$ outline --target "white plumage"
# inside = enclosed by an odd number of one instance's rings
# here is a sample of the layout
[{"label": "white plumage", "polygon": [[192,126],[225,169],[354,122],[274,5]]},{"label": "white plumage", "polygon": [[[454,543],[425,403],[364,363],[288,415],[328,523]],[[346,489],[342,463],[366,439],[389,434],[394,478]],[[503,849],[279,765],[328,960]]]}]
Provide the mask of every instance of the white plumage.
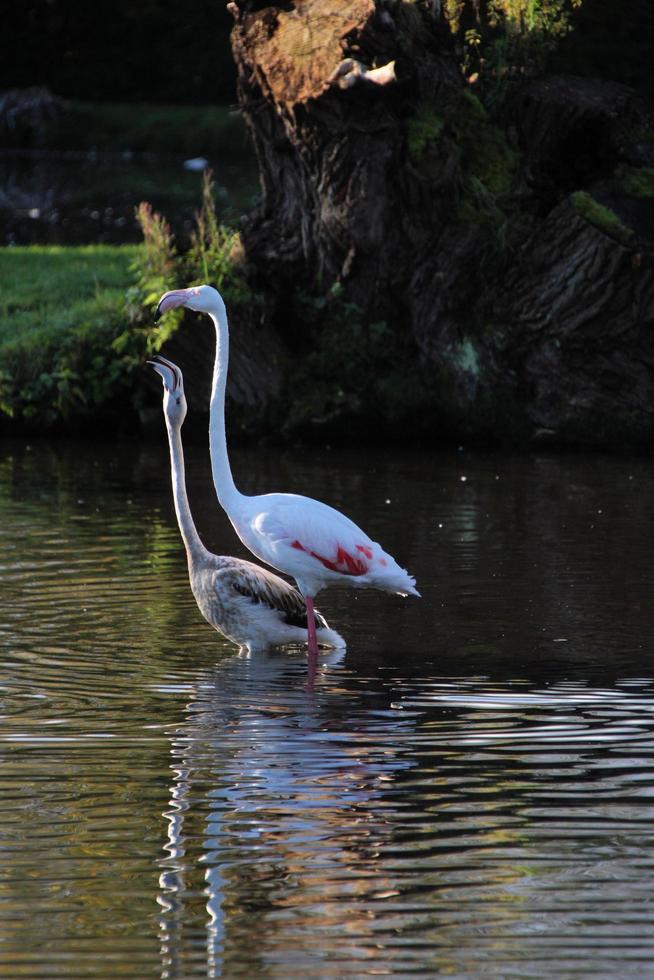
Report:
[{"label": "white plumage", "polygon": [[219,500],[243,543],[260,559],[293,577],[305,599],[308,613],[309,651],[314,657],[318,651],[312,615],[314,598],[321,589],[336,584],[357,587],[370,587],[401,594],[418,596],[414,578],[351,520],[332,507],[308,497],[282,493],[247,496],[238,491],[233,481],[227,453],[224,413],[229,341],[227,317],[224,303],[219,293],[207,285],[166,292],[158,304],[157,317],[173,308],[181,306],[210,315],[216,329],[216,351],[210,407],[210,450],[214,483]]},{"label": "white plumage", "polygon": [[[182,372],[174,363],[158,355],[150,363],[162,378],[164,386],[163,406],[169,440],[174,503],[180,531],[187,554],[190,584],[199,608],[206,620],[229,639],[251,652],[272,646],[305,643],[307,638],[307,609],[302,597],[296,589],[278,576],[248,561],[229,556],[218,556],[208,551],[201,542],[193,521],[186,491],[181,429],[187,411]],[[330,628],[322,615],[315,610],[314,623],[320,644],[332,647],[344,647],[344,640]]]},{"label": "white plumage", "polygon": [[323,588],[336,584],[351,587],[372,587],[407,595],[417,595],[414,579],[376,542],[370,539],[355,523],[333,508],[317,500],[294,494],[273,493],[244,499],[243,508],[236,507],[236,522],[239,535],[248,548],[262,560],[276,568],[286,570],[290,567],[302,594],[314,596]]}]

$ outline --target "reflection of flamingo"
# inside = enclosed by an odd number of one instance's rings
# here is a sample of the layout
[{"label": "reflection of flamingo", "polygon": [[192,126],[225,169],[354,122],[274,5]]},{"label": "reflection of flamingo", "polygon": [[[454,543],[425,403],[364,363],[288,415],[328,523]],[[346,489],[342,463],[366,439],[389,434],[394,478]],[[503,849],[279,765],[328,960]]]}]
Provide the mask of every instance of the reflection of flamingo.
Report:
[{"label": "reflection of flamingo", "polygon": [[[394,888],[396,881],[376,856],[392,835],[386,804],[391,806],[396,775],[416,765],[401,748],[415,732],[416,716],[369,716],[360,692],[347,684],[339,668],[342,650],[321,654],[321,697],[306,699],[303,687],[304,673],[298,660],[270,655],[229,657],[198,673],[180,725],[171,734],[171,772],[170,803],[163,815],[168,824],[160,866],[159,919],[163,978],[179,978],[192,957],[199,971],[201,951],[199,897],[206,897],[206,976],[268,976],[270,960],[281,948],[297,968],[292,976],[322,976],[327,950],[341,954],[353,944],[356,964],[373,955],[392,959],[398,952],[376,946],[373,935],[380,902],[374,893]],[[286,915],[303,924],[295,930]]]},{"label": "reflection of flamingo", "polygon": [[[187,410],[181,369],[165,358],[159,356],[149,362],[162,378],[164,386],[164,412],[169,439],[174,503],[179,526],[187,554],[191,587],[200,610],[208,622],[230,639],[251,651],[274,645],[304,642],[307,634],[307,611],[301,596],[288,582],[248,561],[210,553],[201,542],[193,521],[186,492],[181,429]],[[343,639],[332,630],[319,612],[313,611],[312,618],[320,642],[328,646],[343,646]]]},{"label": "reflection of flamingo", "polygon": [[247,497],[236,489],[230,469],[226,445],[224,410],[228,357],[228,327],[225,306],[220,294],[209,285],[165,292],[159,303],[157,317],[172,308],[183,306],[210,315],[216,330],[216,352],[211,399],[210,422],[210,444],[213,478],[218,497],[242,542],[260,559],[294,577],[305,600],[308,616],[309,652],[314,659],[318,649],[312,603],[317,593],[328,585],[338,584],[359,587],[372,587],[395,593],[419,595],[415,588],[415,580],[357,526],[338,511],[316,500],[293,494],[276,493]]}]

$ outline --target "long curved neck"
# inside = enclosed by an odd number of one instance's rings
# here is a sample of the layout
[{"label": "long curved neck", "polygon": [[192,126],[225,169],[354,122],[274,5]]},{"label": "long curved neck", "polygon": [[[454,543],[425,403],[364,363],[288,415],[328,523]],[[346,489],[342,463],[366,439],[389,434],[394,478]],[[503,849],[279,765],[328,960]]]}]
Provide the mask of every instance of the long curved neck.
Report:
[{"label": "long curved neck", "polygon": [[242,496],[236,488],[232,475],[227,451],[225,421],[225,399],[229,352],[229,338],[226,312],[223,303],[221,308],[210,314],[216,330],[216,349],[210,405],[209,435],[211,464],[214,484],[219,502],[228,513]]},{"label": "long curved neck", "polygon": [[201,541],[191,514],[186,488],[184,459],[180,428],[172,426],[166,418],[171,460],[171,473],[174,504],[179,528],[189,560],[202,558],[209,554]]}]

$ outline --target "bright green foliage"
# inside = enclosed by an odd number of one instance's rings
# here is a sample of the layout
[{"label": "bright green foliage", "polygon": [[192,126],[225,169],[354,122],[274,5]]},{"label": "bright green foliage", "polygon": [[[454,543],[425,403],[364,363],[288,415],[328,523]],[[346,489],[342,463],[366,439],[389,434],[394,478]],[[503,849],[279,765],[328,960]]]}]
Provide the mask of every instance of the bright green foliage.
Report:
[{"label": "bright green foliage", "polygon": [[538,74],[544,70],[547,59],[560,40],[570,31],[572,12],[581,5],[582,0],[490,0],[484,5],[475,0],[444,0],[444,7],[452,32],[460,42],[463,72],[477,83],[486,103],[492,104],[502,99],[512,77]]},{"label": "bright green foliage", "polygon": [[615,212],[602,204],[585,191],[577,191],[571,195],[571,201],[576,211],[589,222],[608,235],[624,243],[628,242],[633,236],[633,232],[625,226]]},{"label": "bright green foliage", "polygon": [[210,283],[228,299],[237,302],[251,298],[245,281],[238,271],[238,262],[242,249],[239,233],[218,221],[215,203],[213,178],[210,170],[203,173],[202,204],[195,216],[196,228],[191,237],[191,247],[182,262],[184,277],[187,284]]},{"label": "bright green foliage", "polygon": [[153,315],[162,293],[173,288],[208,282],[219,290],[230,303],[253,299],[243,277],[239,274],[236,260],[240,251],[240,235],[217,220],[212,172],[206,171],[203,178],[202,204],[195,216],[196,226],[191,238],[191,247],[184,255],[178,251],[166,220],[143,201],[136,214],[143,234],[143,242],[131,267],[136,283],[128,292],[129,326],[117,341],[118,348],[124,356],[142,357],[143,352],[153,353],[160,349],[183,321],[182,309],[169,311],[156,326]]},{"label": "bright green foliage", "polygon": [[464,0],[444,0],[443,5],[443,9],[451,30],[455,34],[459,32],[461,27],[461,19],[465,5]]},{"label": "bright green foliage", "polygon": [[[142,246],[33,247],[0,249],[0,407],[0,414],[44,428],[66,418],[98,417],[111,398],[127,386],[148,355],[160,349],[182,321],[182,311],[171,311],[155,326],[153,314],[161,294],[174,287],[209,280],[232,302],[251,297],[234,261],[241,247],[238,234],[218,223],[213,197],[213,185],[210,174],[205,178],[202,201],[189,253],[179,254],[165,219],[144,202],[136,212],[143,234]],[[125,403],[133,407],[131,393]]]},{"label": "bright green foliage", "polygon": [[83,318],[88,310],[104,303],[116,303],[122,299],[127,270],[136,253],[136,246],[115,246],[92,245],[83,247],[45,246],[0,248],[0,277],[3,285],[0,294],[0,342],[5,342],[18,333],[24,336],[31,332],[45,328],[50,332],[69,330],[71,325]]},{"label": "bright green foliage", "polygon": [[[207,170],[203,176],[202,200],[200,209],[195,214],[195,228],[191,236],[191,246],[184,255],[178,251],[165,219],[144,202],[139,207],[137,215],[143,234],[143,244],[139,250],[133,267],[137,281],[137,288],[133,293],[133,301],[142,306],[141,314],[144,318],[155,306],[162,292],[180,285],[190,285],[208,282],[216,287],[227,298],[237,302],[250,296],[246,283],[238,269],[241,250],[239,233],[218,221],[215,202],[212,172]],[[167,314],[163,322],[167,324],[178,322]]]},{"label": "bright green foliage", "polygon": [[129,324],[115,344],[125,357],[131,349],[134,358],[140,358],[144,350],[149,354],[157,351],[175,330],[181,321],[181,311],[171,311],[160,328],[156,329],[154,323],[154,314],[161,294],[178,286],[177,254],[170,229],[164,218],[158,213],[153,211],[148,202],[142,202],[137,210],[137,216],[143,235],[143,243],[138,249],[130,268],[136,282],[126,293]]},{"label": "bright green foliage", "polygon": [[570,27],[570,16],[573,9],[581,5],[582,0],[490,0],[487,9],[488,21],[491,27],[502,27],[510,34],[523,37],[536,34],[544,38],[555,38],[566,33]]},{"label": "bright green foliage", "polygon": [[141,299],[144,304],[155,308],[162,293],[176,286],[176,261],[177,255],[169,225],[159,213],[153,211],[149,203],[142,201],[137,210],[137,217],[143,236],[143,243],[137,254],[133,267],[137,275],[137,286],[141,287],[145,294]]},{"label": "bright green foliage", "polygon": [[90,246],[74,248],[35,246],[0,249],[0,278],[3,284],[0,302],[0,412],[16,419],[33,420],[40,425],[49,425],[58,418],[93,412],[94,407],[104,402],[125,370],[112,346],[125,326],[124,288],[136,247]]}]

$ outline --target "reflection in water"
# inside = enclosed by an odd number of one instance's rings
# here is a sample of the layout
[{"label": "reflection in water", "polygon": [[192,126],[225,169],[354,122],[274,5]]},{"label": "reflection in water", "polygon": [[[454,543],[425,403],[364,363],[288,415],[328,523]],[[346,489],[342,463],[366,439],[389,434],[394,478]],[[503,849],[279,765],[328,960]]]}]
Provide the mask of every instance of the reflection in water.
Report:
[{"label": "reflection in water", "polygon": [[[134,213],[141,201],[148,200],[171,221],[177,241],[187,242],[201,195],[200,175],[184,168],[183,158],[170,155],[122,152],[66,152],[27,150],[0,150],[0,245],[53,244],[120,244],[142,241],[142,235]],[[255,160],[238,153],[234,160],[229,156],[211,163],[216,179],[216,197],[219,212],[248,209],[258,185]]]},{"label": "reflection in water", "polygon": [[[645,907],[654,838],[654,682],[644,678],[607,691],[565,682],[540,691],[520,682],[496,686],[481,678],[398,680],[387,688],[400,697],[385,710],[363,709],[357,683],[343,669],[326,668],[315,698],[307,701],[284,660],[254,664],[232,659],[196,692],[174,737],[169,833],[160,888],[163,978],[186,976],[190,966],[209,975],[339,975],[353,962],[360,973],[404,974],[420,968],[459,975],[506,974],[547,957],[539,970],[555,977],[601,952],[604,963],[620,961],[627,949],[636,960],[651,957],[654,935]],[[206,900],[205,936],[198,936],[198,899]]]},{"label": "reflection in water", "polygon": [[[326,613],[349,638],[341,660],[324,657],[314,692],[306,693],[306,659],[302,652],[243,658],[202,621],[188,588],[184,558],[171,506],[163,451],[63,446],[5,448],[0,454],[0,560],[3,586],[0,619],[0,847],[0,973],[7,976],[157,977],[438,975],[493,976],[650,975],[654,962],[651,879],[654,862],[654,713],[651,517],[654,463],[576,458],[370,456],[364,475],[355,456],[331,454],[330,468],[278,455],[235,453],[234,465],[247,493],[275,483],[321,497],[361,519],[412,565],[424,586],[421,605],[372,594],[326,594]],[[205,447],[188,453],[189,492],[200,530],[213,551],[237,553],[232,531],[215,507]]]},{"label": "reflection in water", "polygon": [[[375,859],[370,846],[376,823],[371,807],[383,784],[400,764],[395,758],[391,735],[356,713],[332,731],[331,708],[342,712],[352,700],[340,686],[337,665],[344,651],[323,654],[317,680],[318,695],[307,696],[303,683],[304,661],[281,656],[235,657],[221,666],[208,682],[200,686],[186,710],[186,721],[172,739],[174,781],[171,790],[167,853],[161,880],[163,976],[179,976],[185,961],[185,895],[198,893],[186,880],[202,867],[207,899],[207,967],[210,977],[247,965],[251,975],[261,975],[262,929],[271,940],[291,917],[298,883],[312,894],[311,904],[319,907],[322,925],[335,917],[329,906],[348,897],[350,928],[363,916],[356,909],[357,896],[367,893]],[[315,953],[314,931],[296,937],[295,958]],[[278,904],[277,926],[269,921],[268,903]],[[248,940],[257,925],[256,942],[250,950]],[[393,729],[405,730],[407,722],[400,718]],[[289,889],[288,884],[296,875],[300,880]]]}]

